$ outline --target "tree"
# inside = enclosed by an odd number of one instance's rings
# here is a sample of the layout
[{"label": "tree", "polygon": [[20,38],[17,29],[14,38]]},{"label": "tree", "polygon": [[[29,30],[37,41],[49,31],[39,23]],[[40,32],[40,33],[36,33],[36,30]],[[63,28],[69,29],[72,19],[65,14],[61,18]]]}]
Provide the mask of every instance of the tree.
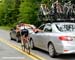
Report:
[{"label": "tree", "polygon": [[1,2],[0,7],[0,13],[1,11],[0,16],[1,14],[0,18],[1,18],[0,22],[3,22],[1,23],[0,24],[0,25],[4,25],[2,24],[7,25],[11,25],[15,23],[16,21],[17,23],[18,13],[19,15],[19,11],[18,8],[19,10],[20,0],[1,0],[4,2]]},{"label": "tree", "polygon": [[37,4],[39,0],[38,1],[34,0],[24,0],[21,4],[19,9],[20,13],[19,16],[19,20],[23,21],[24,22],[32,24],[36,24],[37,20],[38,22],[37,18],[38,8],[38,4]]}]

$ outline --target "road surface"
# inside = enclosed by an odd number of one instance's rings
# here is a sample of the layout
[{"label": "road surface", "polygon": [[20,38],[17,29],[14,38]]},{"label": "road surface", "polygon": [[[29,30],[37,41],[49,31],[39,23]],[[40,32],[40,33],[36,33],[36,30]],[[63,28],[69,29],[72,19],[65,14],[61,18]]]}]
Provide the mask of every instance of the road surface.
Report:
[{"label": "road surface", "polygon": [[35,50],[31,50],[31,54],[30,55],[26,52],[22,51],[21,48],[20,43],[15,42],[17,41],[11,40],[10,39],[9,31],[1,30],[0,31],[0,60],[2,59],[3,60],[75,60],[75,54],[72,54],[60,55],[59,56],[55,58],[51,58],[48,53],[49,52],[46,52],[37,48]]}]

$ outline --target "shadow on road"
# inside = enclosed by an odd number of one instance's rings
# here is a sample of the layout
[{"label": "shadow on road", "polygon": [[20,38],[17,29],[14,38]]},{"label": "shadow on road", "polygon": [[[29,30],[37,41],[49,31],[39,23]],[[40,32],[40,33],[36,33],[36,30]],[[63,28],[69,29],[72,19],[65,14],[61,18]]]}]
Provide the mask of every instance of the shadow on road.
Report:
[{"label": "shadow on road", "polygon": [[[75,60],[75,54],[60,54],[62,55],[58,55],[55,59],[57,59],[60,60],[58,59],[63,60]],[[36,50],[40,52],[41,53],[45,54],[49,56],[49,53],[46,51],[42,50],[38,48],[33,49]]]},{"label": "shadow on road", "polygon": [[40,52],[40,53],[44,53],[48,55],[49,56],[48,52],[38,48],[33,49],[36,50]]},{"label": "shadow on road", "polygon": [[64,60],[75,60],[75,54],[63,54],[56,57]]}]

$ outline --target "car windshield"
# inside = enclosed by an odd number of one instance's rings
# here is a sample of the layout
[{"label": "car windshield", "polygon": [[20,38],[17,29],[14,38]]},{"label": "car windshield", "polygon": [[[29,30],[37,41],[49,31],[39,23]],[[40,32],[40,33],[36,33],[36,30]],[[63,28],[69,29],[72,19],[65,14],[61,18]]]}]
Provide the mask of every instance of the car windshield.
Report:
[{"label": "car windshield", "polygon": [[74,32],[75,30],[75,24],[56,24],[57,29],[62,32]]}]

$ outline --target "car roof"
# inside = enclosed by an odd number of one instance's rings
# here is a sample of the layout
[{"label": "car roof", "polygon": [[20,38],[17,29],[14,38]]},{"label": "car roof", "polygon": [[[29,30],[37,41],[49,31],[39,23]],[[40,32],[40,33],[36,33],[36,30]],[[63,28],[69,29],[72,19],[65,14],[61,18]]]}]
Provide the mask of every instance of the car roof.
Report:
[{"label": "car roof", "polygon": [[75,24],[74,22],[55,22],[53,23],[45,23],[48,24]]},{"label": "car roof", "polygon": [[75,24],[75,23],[71,22],[56,22],[54,23],[52,24]]}]

